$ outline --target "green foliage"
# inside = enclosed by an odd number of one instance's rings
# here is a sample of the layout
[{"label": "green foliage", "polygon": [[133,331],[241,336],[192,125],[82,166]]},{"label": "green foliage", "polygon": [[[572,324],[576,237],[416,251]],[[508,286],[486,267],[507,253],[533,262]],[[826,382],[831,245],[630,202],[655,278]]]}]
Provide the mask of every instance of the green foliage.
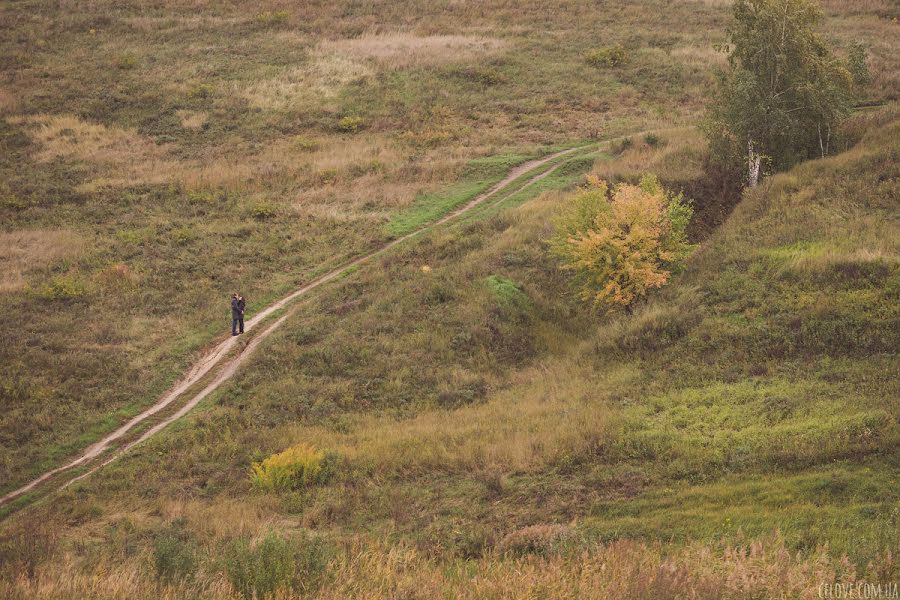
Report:
[{"label": "green foliage", "polygon": [[711,156],[735,166],[756,162],[757,157],[770,167],[781,170],[807,158],[829,154],[836,127],[849,112],[852,98],[851,90],[852,78],[846,67],[835,58],[815,28],[822,14],[814,0],[736,0],[733,11],[734,19],[728,30],[729,70],[720,74],[705,126],[712,148]]},{"label": "green foliage", "polygon": [[213,96],[214,88],[211,84],[204,83],[200,83],[193,86],[188,93],[189,97],[199,99],[207,99]]},{"label": "green foliage", "polygon": [[518,310],[526,310],[530,305],[530,301],[527,295],[522,291],[518,285],[508,278],[496,275],[492,275],[484,279],[497,301],[502,307],[511,308]]},{"label": "green foliage", "polygon": [[320,143],[318,140],[302,135],[296,135],[292,141],[294,147],[303,152],[314,152],[320,148]]},{"label": "green foliage", "polygon": [[661,145],[663,142],[660,137],[653,133],[649,133],[644,136],[644,141],[646,145],[652,148],[655,148]]},{"label": "green foliage", "polygon": [[254,463],[251,468],[251,481],[254,487],[260,490],[268,492],[281,492],[303,488],[327,481],[334,473],[334,457],[328,455],[324,452],[306,444],[299,444],[277,454],[271,456],[258,463]]},{"label": "green foliage", "polygon": [[76,300],[82,298],[88,294],[88,286],[82,279],[74,275],[65,274],[55,276],[46,284],[40,287],[36,293],[37,297],[49,301],[63,301]]},{"label": "green foliage", "polygon": [[610,198],[607,183],[592,177],[588,187],[575,193],[556,224],[556,231],[551,241],[551,251],[561,260],[561,268],[574,273],[574,282],[580,298],[606,310],[630,306],[634,302],[645,297],[651,289],[660,287],[666,283],[672,271],[679,270],[693,247],[688,243],[686,230],[693,212],[681,194],[676,195],[665,192],[654,175],[645,175],[638,186],[622,184],[615,187]]},{"label": "green foliage", "polygon": [[161,580],[171,582],[187,578],[193,575],[197,566],[196,547],[189,535],[185,531],[182,523],[175,523],[159,534],[154,542],[153,557],[157,577]]},{"label": "green foliage", "polygon": [[267,27],[284,24],[288,21],[289,13],[283,10],[277,11],[265,11],[258,13],[255,17],[255,21],[260,25]]},{"label": "green foliage", "polygon": [[320,583],[330,558],[329,549],[321,541],[304,537],[294,542],[285,539],[270,531],[263,539],[254,544],[246,537],[238,538],[224,550],[223,569],[230,582],[242,596],[248,600],[267,597],[279,590],[300,590],[306,592],[314,591]]},{"label": "green foliage", "polygon": [[124,54],[120,56],[117,62],[118,68],[124,70],[130,70],[136,67],[138,62],[137,58],[134,54],[129,52]]},{"label": "green foliage", "polygon": [[624,47],[620,45],[602,47],[592,49],[586,53],[585,60],[590,64],[596,67],[606,68],[619,66],[627,60],[627,53]]},{"label": "green foliage", "polygon": [[276,205],[268,201],[262,200],[254,203],[250,208],[250,216],[257,220],[266,220],[274,218],[277,214],[277,209]]},{"label": "green foliage", "polygon": [[868,52],[866,46],[858,41],[850,45],[848,56],[848,63],[847,67],[853,79],[854,84],[859,91],[870,83],[872,78],[867,63]]},{"label": "green foliage", "polygon": [[341,118],[338,123],[338,129],[344,132],[356,132],[361,129],[364,122],[361,116],[348,115]]}]

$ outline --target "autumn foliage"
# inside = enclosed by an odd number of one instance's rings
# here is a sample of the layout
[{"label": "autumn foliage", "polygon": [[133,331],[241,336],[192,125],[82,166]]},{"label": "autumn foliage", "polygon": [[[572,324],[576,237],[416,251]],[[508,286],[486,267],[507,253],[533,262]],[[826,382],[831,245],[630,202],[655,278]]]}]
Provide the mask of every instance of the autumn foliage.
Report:
[{"label": "autumn foliage", "polygon": [[607,183],[595,177],[590,178],[587,185],[571,196],[556,224],[556,230],[551,242],[551,250],[560,260],[560,268],[573,273],[573,282],[580,297],[602,310],[626,308],[647,295],[650,290],[664,286],[672,272],[678,269],[692,248],[687,240],[686,229],[693,211],[681,194],[666,193],[654,175],[645,175],[638,185],[618,184],[611,191]]}]

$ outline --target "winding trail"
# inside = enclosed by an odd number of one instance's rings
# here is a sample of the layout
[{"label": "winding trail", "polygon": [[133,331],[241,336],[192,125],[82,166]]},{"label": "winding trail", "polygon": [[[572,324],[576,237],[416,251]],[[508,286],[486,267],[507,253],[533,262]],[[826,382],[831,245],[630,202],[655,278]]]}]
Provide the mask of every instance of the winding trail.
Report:
[{"label": "winding trail", "polygon": [[[281,326],[291,313],[287,312],[258,333],[242,349],[237,341],[241,338],[229,336],[220,342],[193,364],[183,379],[163,395],[152,405],[100,440],[89,446],[76,458],[44,473],[30,482],[0,497],[0,507],[35,489],[43,483],[66,471],[92,464],[136,427],[171,405],[218,366],[224,366],[206,386],[183,404],[178,410],[163,418],[136,438],[123,444],[88,470],[59,484],[56,489],[60,490],[90,475],[100,468],[110,463],[188,413],[201,401],[234,375],[240,365],[250,357],[261,342]],[[595,147],[591,145],[576,147],[523,163],[512,169],[505,178],[467,203],[436,220],[389,242],[320,276],[266,307],[246,322],[245,332],[249,333],[274,313],[286,308],[301,296],[339,277],[355,267],[416,236],[455,219],[498,194],[524,175],[562,157]],[[520,191],[543,179],[568,161],[563,160],[509,190],[508,196]],[[234,356],[230,356],[235,349],[239,350]]]}]

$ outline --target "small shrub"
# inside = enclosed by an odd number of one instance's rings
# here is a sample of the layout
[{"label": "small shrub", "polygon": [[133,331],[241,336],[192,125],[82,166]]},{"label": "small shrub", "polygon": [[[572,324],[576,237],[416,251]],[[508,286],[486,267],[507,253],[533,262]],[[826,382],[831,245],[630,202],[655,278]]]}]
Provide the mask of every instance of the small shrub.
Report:
[{"label": "small shrub", "polygon": [[286,23],[289,17],[289,13],[286,11],[280,10],[282,11],[265,11],[258,13],[255,17],[256,23],[265,27],[269,27]]},{"label": "small shrub", "polygon": [[320,143],[318,140],[301,135],[296,135],[293,140],[293,144],[295,148],[303,152],[314,152],[320,148]]},{"label": "small shrub", "polygon": [[191,98],[201,99],[205,99],[210,98],[213,94],[214,90],[213,86],[209,84],[201,83],[193,86],[190,90],[188,94]]},{"label": "small shrub", "polygon": [[495,275],[486,278],[485,281],[500,307],[524,312],[530,307],[531,303],[528,297],[515,282],[507,278]]},{"label": "small shrub", "polygon": [[88,291],[87,285],[84,281],[73,275],[57,275],[37,291],[37,296],[43,300],[54,301],[65,301],[78,299],[84,297]]},{"label": "small shrub", "polygon": [[662,141],[658,136],[652,133],[649,133],[644,136],[644,141],[646,145],[652,148],[655,148],[661,145]]},{"label": "small shrub", "polygon": [[321,185],[333,185],[337,182],[338,178],[338,171],[333,168],[328,168],[330,169],[325,169],[316,174],[316,178]]},{"label": "small shrub", "polygon": [[616,143],[613,149],[616,154],[621,154],[630,149],[634,146],[634,140],[630,137],[624,137]]},{"label": "small shrub", "polygon": [[134,69],[137,65],[138,60],[136,56],[132,53],[126,53],[119,57],[117,64],[117,68],[124,70],[129,70]]},{"label": "small shrub", "polygon": [[155,541],[153,554],[155,570],[158,578],[166,582],[172,582],[188,578],[194,574],[197,565],[196,554],[196,547],[189,537],[178,524],[174,524],[159,534]]},{"label": "small shrub", "polygon": [[619,45],[591,49],[585,56],[585,60],[593,66],[602,68],[615,67],[624,63],[627,59],[627,53],[624,47]]},{"label": "small shrub", "polygon": [[305,538],[300,542],[293,543],[271,532],[254,545],[246,538],[236,539],[224,552],[224,571],[229,581],[244,598],[248,599],[269,597],[279,589],[298,589],[309,593],[318,587],[329,560],[329,549],[318,540]]},{"label": "small shrub", "polygon": [[197,205],[210,205],[215,203],[219,196],[217,193],[209,190],[189,190],[186,196],[189,203]]},{"label": "small shrub", "polygon": [[251,483],[258,489],[268,492],[280,492],[298,489],[324,482],[332,475],[334,462],[333,457],[329,456],[324,452],[306,444],[299,444],[277,454],[271,456],[258,463],[254,463],[251,468]]},{"label": "small shrub", "polygon": [[173,241],[178,245],[186,245],[194,241],[197,237],[197,236],[193,229],[189,227],[181,227],[173,230],[171,236]]},{"label": "small shrub", "polygon": [[260,201],[253,204],[250,209],[250,214],[252,218],[259,220],[267,220],[275,217],[277,213],[277,208],[273,203],[266,201]]},{"label": "small shrub", "polygon": [[360,116],[345,116],[338,122],[338,127],[341,131],[348,132],[355,132],[362,128],[363,120]]}]

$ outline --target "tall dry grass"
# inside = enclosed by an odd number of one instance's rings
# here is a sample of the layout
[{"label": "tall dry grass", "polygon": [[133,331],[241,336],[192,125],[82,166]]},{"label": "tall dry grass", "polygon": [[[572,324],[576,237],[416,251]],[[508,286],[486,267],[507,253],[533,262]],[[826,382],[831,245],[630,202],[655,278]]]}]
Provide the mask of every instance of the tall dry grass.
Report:
[{"label": "tall dry grass", "polygon": [[[865,583],[886,584],[897,566],[892,555],[883,555],[863,572],[821,547],[804,555],[791,553],[777,533],[767,538],[727,546],[694,544],[678,549],[623,540],[578,551],[512,558],[495,554],[475,560],[446,562],[430,559],[411,547],[374,543],[357,538],[326,566],[321,587],[304,593],[296,589],[278,589],[272,599],[285,600],[312,597],[321,599],[378,598],[470,598],[475,599],[590,598],[667,599],[773,598],[818,599],[823,585]],[[104,598],[154,598],[169,599],[193,597],[227,600],[241,597],[217,568],[210,564],[192,579],[171,584],[159,585],[144,566],[149,557],[142,555],[123,561],[103,561],[84,571],[71,553],[53,569],[39,568],[31,578],[23,574],[0,581],[0,594],[9,599]]]},{"label": "tall dry grass", "polygon": [[0,233],[0,292],[7,292],[22,289],[26,284],[26,276],[30,271],[48,266],[59,260],[75,258],[84,248],[85,240],[74,232],[63,230],[21,230],[9,232]]}]

